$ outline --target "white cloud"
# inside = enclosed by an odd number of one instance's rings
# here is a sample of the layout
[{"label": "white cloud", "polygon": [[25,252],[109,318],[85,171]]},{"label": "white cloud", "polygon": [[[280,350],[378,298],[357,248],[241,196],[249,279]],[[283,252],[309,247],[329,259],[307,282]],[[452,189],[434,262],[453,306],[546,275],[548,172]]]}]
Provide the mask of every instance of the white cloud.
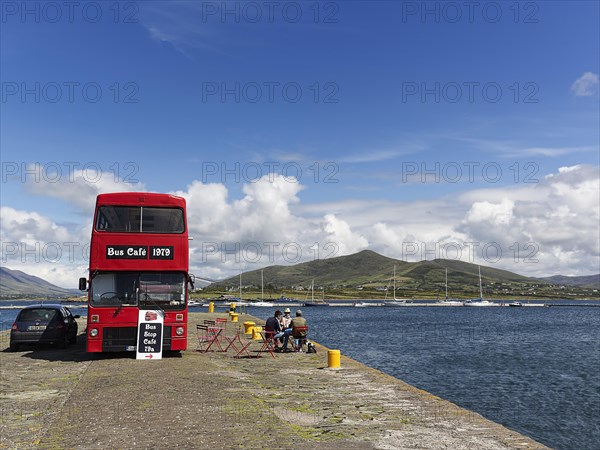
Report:
[{"label": "white cloud", "polygon": [[218,53],[224,53],[213,43],[218,42],[222,45],[230,39],[227,34],[218,32],[218,26],[210,26],[214,23],[220,24],[220,14],[215,16],[208,11],[212,8],[205,8],[206,4],[200,2],[180,1],[170,1],[168,5],[158,2],[144,2],[140,4],[140,24],[148,30],[151,38],[157,41],[169,43],[176,50],[191,60],[193,51],[200,49]]},{"label": "white cloud", "polygon": [[[598,167],[579,165],[562,168],[540,179],[539,183],[475,190],[431,200],[417,200],[408,202],[353,200],[324,204],[301,204],[299,194],[304,187],[294,180],[278,175],[267,175],[253,183],[244,184],[241,198],[230,198],[226,187],[219,183],[205,184],[195,180],[184,190],[173,193],[187,198],[189,228],[192,236],[190,260],[192,272],[199,276],[218,279],[272,264],[288,264],[330,256],[349,254],[368,248],[390,257],[407,260],[445,258],[476,262],[533,276],[588,274],[597,272],[600,259],[599,225],[600,221],[600,184]],[[52,261],[52,255],[37,262],[25,251],[37,242],[41,246],[55,242],[66,243],[89,241],[90,219],[72,229],[57,224],[58,218],[45,217],[35,212],[2,207],[1,235],[3,245],[3,264],[47,279],[61,286],[73,287],[87,262],[80,253],[72,260]],[[67,191],[68,186],[59,185],[44,190],[37,186],[32,192],[55,196],[83,208],[83,202],[93,204],[93,196],[108,186],[81,186],[84,199]],[[502,259],[495,260],[497,248],[502,250]],[[111,186],[124,190],[134,187],[125,185]],[[482,251],[486,246],[488,259],[483,258]],[[4,243],[16,243],[18,247],[7,247]]]},{"label": "white cloud", "polygon": [[[437,257],[477,262],[533,276],[541,276],[561,273],[571,275],[599,272],[600,254],[599,232],[600,220],[599,203],[600,182],[597,167],[579,165],[560,168],[557,172],[540,178],[539,182],[499,188],[475,189],[461,194],[428,201],[399,202],[381,201],[349,201],[333,204],[305,205],[302,209],[315,215],[334,209],[348,223],[352,231],[365,237],[369,243],[369,248],[391,257],[407,260],[433,259]],[[502,259],[495,260],[498,248],[502,253]],[[482,251],[485,247],[487,258],[483,258]]]},{"label": "white cloud", "polygon": [[593,96],[598,92],[599,78],[598,74],[590,72],[586,72],[574,82],[571,87],[571,91],[574,92],[575,96]]},{"label": "white cloud", "polygon": [[507,155],[508,156],[522,156],[520,157],[529,156],[543,156],[554,157],[572,154],[575,153],[597,151],[597,148],[589,146],[585,146],[581,147],[531,147],[525,148],[513,154]]},{"label": "white cloud", "polygon": [[28,273],[42,278],[61,287],[76,288],[78,277],[87,275],[89,233],[91,228],[91,221],[71,230],[57,224],[51,219],[34,212],[18,210],[10,207],[1,207],[0,212],[0,239],[1,243],[0,258],[2,265]]},{"label": "white cloud", "polygon": [[591,146],[571,146],[553,147],[536,145],[532,146],[522,142],[473,138],[457,138],[458,141],[464,142],[474,147],[487,152],[491,154],[500,156],[504,158],[521,158],[529,156],[538,156],[557,157],[576,153],[597,152],[599,148]]},{"label": "white cloud", "polygon": [[[580,165],[558,169],[558,173],[549,175],[537,184],[513,189],[480,190],[462,196],[461,201],[469,200],[472,204],[464,219],[456,229],[480,242],[498,242],[508,258],[502,264],[511,270],[540,275],[549,274],[587,274],[598,271],[600,258],[599,228],[600,224],[600,191],[598,167]],[[517,264],[510,264],[511,258]],[[480,199],[472,201],[475,196]]]},{"label": "white cloud", "polygon": [[332,213],[312,218],[303,217],[293,212],[293,206],[299,203],[298,194],[304,187],[294,179],[271,174],[243,186],[243,198],[229,200],[227,188],[220,183],[206,184],[195,181],[185,190],[173,193],[185,197],[188,205],[188,219],[190,232],[194,239],[192,243],[191,263],[198,274],[201,270],[206,277],[221,278],[246,269],[273,264],[286,264],[309,260],[328,255],[336,256],[353,253],[368,246],[368,241],[358,233],[353,232],[349,224]]},{"label": "white cloud", "polygon": [[342,255],[355,253],[368,247],[368,240],[358,233],[352,231],[348,223],[332,214],[327,214],[324,218],[324,230],[326,234],[326,243],[335,243],[338,247],[339,254]]},{"label": "white cloud", "polygon": [[0,235],[2,243],[1,256],[1,264],[42,278],[61,287],[76,288],[78,277],[87,275],[88,257],[92,218],[96,196],[104,192],[146,191],[142,183],[128,183],[117,178],[114,173],[103,172],[91,168],[74,170],[68,173],[51,173],[40,164],[31,164],[27,168],[26,190],[33,195],[58,199],[76,207],[86,217],[81,223],[69,226],[59,225],[60,217],[48,217],[33,211],[24,211],[7,206],[1,208]]},{"label": "white cloud", "polygon": [[141,183],[132,183],[121,180],[112,173],[91,168],[74,170],[67,174],[53,175],[46,173],[44,167],[38,164],[30,164],[27,170],[30,175],[26,181],[26,189],[36,195],[57,198],[77,207],[88,216],[92,216],[96,197],[99,193],[146,191],[145,186]]},{"label": "white cloud", "polygon": [[411,153],[412,152],[406,152],[395,150],[383,150],[379,151],[371,151],[363,152],[355,154],[348,155],[338,159],[341,163],[366,163],[382,161],[388,160],[395,159],[400,156]]},{"label": "white cloud", "polygon": [[[241,242],[242,247],[253,236],[279,243],[294,242],[310,257],[314,255],[309,246],[316,241],[321,247],[332,242],[341,255],[369,248],[391,257],[408,260],[432,259],[437,257],[476,262],[531,275],[570,274],[588,274],[597,270],[600,252],[598,239],[599,211],[599,191],[598,168],[582,165],[562,168],[534,184],[523,184],[509,187],[472,190],[457,196],[433,200],[406,202],[349,200],[325,204],[299,204],[294,188],[288,194],[262,179],[257,186],[245,187],[245,198],[229,203],[230,212],[247,215],[245,219],[221,226],[222,235],[234,240],[226,242]],[[230,259],[220,266],[239,272],[241,266]],[[267,221],[251,213],[260,204]],[[503,257],[497,260],[496,255],[499,248]],[[260,263],[274,263],[263,258]],[[265,233],[253,235],[259,229]],[[219,233],[213,230],[208,235]]]}]

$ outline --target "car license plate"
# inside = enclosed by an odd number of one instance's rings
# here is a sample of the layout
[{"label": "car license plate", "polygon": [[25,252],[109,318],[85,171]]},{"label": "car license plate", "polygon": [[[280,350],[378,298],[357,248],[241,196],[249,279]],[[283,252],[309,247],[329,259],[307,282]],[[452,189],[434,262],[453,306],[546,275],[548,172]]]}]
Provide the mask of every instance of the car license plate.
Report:
[{"label": "car license plate", "polygon": [[136,347],[134,346],[126,346],[125,351],[135,351],[136,349]]},{"label": "car license plate", "polygon": [[46,326],[44,325],[34,325],[32,326],[28,326],[28,331],[41,331],[46,330]]}]

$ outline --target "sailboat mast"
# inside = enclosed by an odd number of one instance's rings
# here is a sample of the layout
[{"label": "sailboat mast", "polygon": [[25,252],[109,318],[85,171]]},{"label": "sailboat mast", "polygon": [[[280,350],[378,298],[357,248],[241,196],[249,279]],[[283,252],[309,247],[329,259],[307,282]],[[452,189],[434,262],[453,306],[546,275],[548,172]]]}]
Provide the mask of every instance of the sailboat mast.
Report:
[{"label": "sailboat mast", "polygon": [[480,266],[478,266],[479,278],[480,295],[480,299],[483,299],[482,289],[482,285],[481,274]]},{"label": "sailboat mast", "polygon": [[242,274],[240,271],[239,286],[239,297],[241,301],[242,299]]},{"label": "sailboat mast", "polygon": [[448,288],[447,277],[447,273],[448,271],[446,267],[445,272],[445,298],[448,299]]},{"label": "sailboat mast", "polygon": [[264,285],[263,270],[261,270],[261,300],[264,300]]},{"label": "sailboat mast", "polygon": [[394,300],[396,300],[396,273],[395,264],[393,267],[393,292]]}]

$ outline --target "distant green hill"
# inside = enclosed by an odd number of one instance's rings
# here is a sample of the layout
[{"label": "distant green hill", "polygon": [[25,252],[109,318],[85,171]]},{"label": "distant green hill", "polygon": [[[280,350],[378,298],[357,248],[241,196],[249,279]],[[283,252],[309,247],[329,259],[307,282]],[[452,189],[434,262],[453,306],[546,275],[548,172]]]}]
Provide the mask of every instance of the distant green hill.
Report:
[{"label": "distant green hill", "polygon": [[[411,263],[386,257],[370,250],[364,250],[356,254],[302,263],[290,266],[271,266],[263,269],[264,282],[265,286],[280,288],[295,286],[309,286],[314,279],[315,286],[323,286],[329,288],[335,288],[365,286],[384,286],[390,284],[394,265],[396,266],[396,280],[398,288],[408,287],[422,289],[437,290],[444,285],[445,271],[447,267],[449,286],[457,285],[478,287],[478,265],[458,261],[440,259]],[[484,283],[541,283],[541,281],[503,270],[482,266],[482,279]],[[242,273],[242,282],[244,286],[252,285],[261,287],[261,269]],[[227,287],[239,286],[239,275],[217,282],[216,286]]]},{"label": "distant green hill", "polygon": [[[448,272],[448,296],[458,298],[473,298],[479,296],[478,265],[461,261],[440,259],[411,263],[387,257],[369,250],[350,255],[307,262],[289,266],[272,266],[242,273],[242,283],[245,294],[252,297],[261,292],[261,270],[264,278],[264,296],[271,298],[283,295],[302,298],[301,290],[307,291],[314,279],[315,292],[316,297],[323,295],[329,298],[389,298],[394,265],[396,269],[396,289],[398,298],[444,298],[446,268]],[[594,284],[596,277],[553,277],[546,279],[531,278],[508,271],[481,265],[483,291],[485,298],[523,298],[570,299],[599,298],[598,288]],[[228,291],[237,291],[240,282],[239,275],[212,284],[206,288],[207,294]],[[574,285],[580,282],[586,285]],[[556,281],[562,281],[559,286]]]},{"label": "distant green hill", "polygon": [[0,267],[0,298],[14,298],[15,296],[50,297],[64,297],[81,294],[78,290],[65,289],[52,284],[38,277],[33,276],[18,270],[12,270],[4,267]]},{"label": "distant green hill", "polygon": [[542,281],[558,285],[587,287],[589,288],[600,289],[600,274],[595,275],[583,276],[569,276],[557,275],[549,277],[540,278]]}]

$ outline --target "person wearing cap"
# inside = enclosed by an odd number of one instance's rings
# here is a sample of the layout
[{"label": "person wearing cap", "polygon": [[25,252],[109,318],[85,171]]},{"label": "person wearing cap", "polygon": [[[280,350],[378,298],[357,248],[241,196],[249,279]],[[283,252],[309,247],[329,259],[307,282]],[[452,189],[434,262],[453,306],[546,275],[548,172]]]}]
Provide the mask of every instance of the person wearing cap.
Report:
[{"label": "person wearing cap", "polygon": [[283,317],[281,319],[282,327],[284,330],[290,327],[290,322],[291,324],[292,319],[290,315],[291,312],[289,307],[287,308],[285,308]]}]

